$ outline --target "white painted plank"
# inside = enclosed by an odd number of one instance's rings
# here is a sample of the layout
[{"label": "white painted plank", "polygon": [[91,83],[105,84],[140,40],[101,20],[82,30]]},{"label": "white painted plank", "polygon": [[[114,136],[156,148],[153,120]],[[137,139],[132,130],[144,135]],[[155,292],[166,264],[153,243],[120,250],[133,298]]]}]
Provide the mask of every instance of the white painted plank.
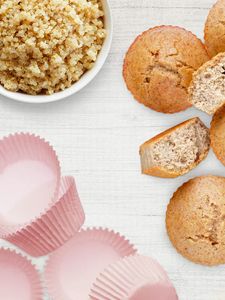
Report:
[{"label": "white painted plank", "polygon": [[[179,25],[193,31],[202,39],[203,35],[204,21],[213,2],[212,0],[159,0],[111,0],[115,29],[111,52],[103,69],[94,81],[86,88],[75,96],[61,102],[38,106],[16,103],[0,97],[0,120],[1,136],[18,131],[27,131],[42,135],[53,144],[61,160],[63,174],[70,174],[75,176],[80,194],[86,213],[86,226],[106,226],[119,231],[127,236],[137,247],[140,253],[150,255],[158,259],[168,272],[178,291],[180,300],[225,300],[225,287],[224,283],[225,271],[224,267],[207,268],[193,264],[179,256],[171,245],[167,237],[165,227],[165,215],[166,207],[173,192],[185,181],[195,176],[209,173],[223,175],[225,169],[215,158],[212,151],[207,159],[196,169],[184,177],[173,180],[162,180],[141,175],[140,170],[138,149],[140,144],[154,135],[167,128],[193,116],[200,116],[209,126],[210,118],[204,114],[192,109],[185,112],[173,115],[165,115],[154,112],[136,103],[125,87],[121,73],[123,58],[128,47],[136,36],[150,27],[165,24]],[[38,259],[33,261],[42,269],[45,259]],[[0,241],[1,246],[8,244]]]}]

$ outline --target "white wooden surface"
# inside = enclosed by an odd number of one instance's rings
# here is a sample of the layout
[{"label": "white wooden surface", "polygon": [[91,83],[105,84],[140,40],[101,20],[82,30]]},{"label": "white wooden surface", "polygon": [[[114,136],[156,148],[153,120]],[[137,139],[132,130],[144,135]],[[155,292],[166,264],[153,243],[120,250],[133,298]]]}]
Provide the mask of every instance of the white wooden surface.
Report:
[{"label": "white wooden surface", "polygon": [[[202,38],[204,23],[209,7],[213,4],[213,0],[111,0],[115,31],[112,49],[105,66],[96,79],[86,88],[75,96],[61,102],[38,106],[16,103],[2,97],[0,99],[0,130],[1,136],[18,131],[29,131],[43,136],[53,144],[61,161],[63,175],[70,174],[75,176],[80,194],[86,213],[86,226],[103,226],[112,228],[124,234],[136,245],[140,252],[158,259],[168,272],[177,289],[180,300],[225,300],[225,266],[210,268],[195,265],[178,255],[168,240],[165,228],[165,215],[166,207],[172,194],[182,183],[195,176],[209,173],[223,175],[225,170],[212,153],[199,167],[184,177],[171,180],[166,180],[140,175],[140,169],[138,149],[141,143],[163,130],[193,116],[200,116],[208,125],[211,119],[207,116],[194,109],[190,109],[185,112],[173,115],[165,115],[154,112],[137,103],[128,92],[124,84],[121,74],[122,61],[126,50],[135,37],[141,32],[153,26],[163,24],[171,24],[183,26],[192,31]],[[34,260],[41,270],[45,259]],[[7,245],[4,241],[0,245]]]}]

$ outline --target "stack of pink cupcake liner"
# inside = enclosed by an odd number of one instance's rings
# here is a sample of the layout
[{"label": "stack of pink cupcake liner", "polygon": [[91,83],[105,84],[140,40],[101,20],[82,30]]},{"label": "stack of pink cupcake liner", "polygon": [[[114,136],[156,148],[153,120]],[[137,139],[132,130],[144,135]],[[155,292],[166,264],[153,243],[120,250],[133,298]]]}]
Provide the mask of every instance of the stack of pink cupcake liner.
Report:
[{"label": "stack of pink cupcake liner", "polygon": [[173,300],[178,299],[176,292],[166,273],[160,265],[150,258],[139,255],[132,244],[118,233],[103,228],[93,228],[81,229],[85,220],[85,214],[76,188],[75,179],[71,176],[62,176],[58,159],[54,150],[46,141],[35,135],[21,133],[6,137],[0,141],[0,192],[3,196],[0,201],[0,237],[13,244],[28,254],[34,257],[49,255],[42,281],[41,275],[27,258],[16,252],[6,248],[0,248],[0,299],[9,300],[42,300],[44,287],[46,287],[51,300],[152,300]]}]

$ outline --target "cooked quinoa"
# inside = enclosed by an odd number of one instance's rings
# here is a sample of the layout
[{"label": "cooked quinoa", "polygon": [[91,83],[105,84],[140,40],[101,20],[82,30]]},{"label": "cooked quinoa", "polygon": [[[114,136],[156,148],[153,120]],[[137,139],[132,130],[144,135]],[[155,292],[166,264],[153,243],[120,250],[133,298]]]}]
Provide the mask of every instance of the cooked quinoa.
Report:
[{"label": "cooked quinoa", "polygon": [[91,69],[102,46],[106,33],[104,26],[104,14],[100,0],[0,0],[0,83],[7,89],[11,91],[20,91],[29,94],[51,94],[69,87],[81,77],[87,70]]}]

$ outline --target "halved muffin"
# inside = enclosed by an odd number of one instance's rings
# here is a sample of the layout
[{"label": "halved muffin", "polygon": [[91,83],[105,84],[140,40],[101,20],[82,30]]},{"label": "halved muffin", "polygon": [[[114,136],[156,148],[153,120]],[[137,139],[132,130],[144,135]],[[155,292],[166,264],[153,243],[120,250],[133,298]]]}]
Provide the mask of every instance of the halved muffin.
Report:
[{"label": "halved muffin", "polygon": [[145,174],[159,177],[170,178],[174,178],[185,174],[197,166],[202,160],[206,158],[210,148],[210,142],[209,131],[208,129],[199,118],[193,118],[182,123],[160,134],[146,142],[140,147],[140,151],[142,172]]}]

